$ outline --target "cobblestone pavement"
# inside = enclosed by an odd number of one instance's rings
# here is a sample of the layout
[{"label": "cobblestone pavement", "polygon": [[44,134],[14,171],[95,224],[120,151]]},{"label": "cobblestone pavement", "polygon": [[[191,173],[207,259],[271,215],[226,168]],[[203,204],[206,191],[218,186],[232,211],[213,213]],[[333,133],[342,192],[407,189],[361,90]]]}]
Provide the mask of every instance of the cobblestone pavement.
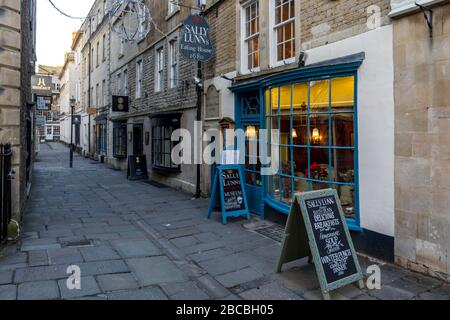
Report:
[{"label": "cobblestone pavement", "polygon": [[[76,156],[73,170],[68,170],[68,149],[58,143],[41,145],[41,151],[35,167],[32,192],[24,219],[24,228],[18,248],[10,246],[0,255],[0,299],[133,299],[137,300],[176,299],[185,300],[224,299],[276,299],[287,300],[322,299],[314,269],[305,260],[287,265],[281,275],[274,272],[281,244],[243,227],[248,222],[238,219],[223,227],[218,214],[211,220],[206,220],[208,200],[192,200],[191,196],[168,188],[160,188],[141,182],[128,182],[124,173],[112,170],[101,164]],[[450,286],[437,280],[412,273],[390,265],[382,265],[382,290],[360,290],[355,286],[346,287],[332,294],[332,299],[450,299]],[[68,278],[67,269],[71,264],[81,267],[81,290],[68,290],[66,283]],[[374,263],[361,257],[362,269]]]}]

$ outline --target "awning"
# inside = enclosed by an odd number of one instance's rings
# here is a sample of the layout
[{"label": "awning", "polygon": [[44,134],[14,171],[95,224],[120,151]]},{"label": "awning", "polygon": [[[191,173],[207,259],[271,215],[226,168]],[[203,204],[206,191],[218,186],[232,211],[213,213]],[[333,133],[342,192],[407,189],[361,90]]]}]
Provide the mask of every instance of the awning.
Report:
[{"label": "awning", "polygon": [[256,79],[254,77],[250,80],[238,82],[228,88],[233,92],[241,92],[259,89],[261,87],[265,87],[282,82],[285,82],[306,79],[316,76],[323,76],[328,74],[331,72],[335,74],[350,72],[360,67],[365,58],[365,52],[354,54],[338,58],[327,60],[291,70],[283,71],[273,74],[267,76],[263,76]]}]

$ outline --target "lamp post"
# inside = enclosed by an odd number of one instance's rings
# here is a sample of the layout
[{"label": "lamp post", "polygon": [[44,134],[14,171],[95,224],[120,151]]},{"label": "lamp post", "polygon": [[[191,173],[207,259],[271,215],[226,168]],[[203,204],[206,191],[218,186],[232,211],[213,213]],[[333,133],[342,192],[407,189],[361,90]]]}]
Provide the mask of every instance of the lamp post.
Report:
[{"label": "lamp post", "polygon": [[71,139],[70,148],[70,168],[73,168],[73,129],[74,113],[74,109],[76,101],[73,97],[70,99],[71,115],[71,123],[70,128],[71,132],[70,135]]}]

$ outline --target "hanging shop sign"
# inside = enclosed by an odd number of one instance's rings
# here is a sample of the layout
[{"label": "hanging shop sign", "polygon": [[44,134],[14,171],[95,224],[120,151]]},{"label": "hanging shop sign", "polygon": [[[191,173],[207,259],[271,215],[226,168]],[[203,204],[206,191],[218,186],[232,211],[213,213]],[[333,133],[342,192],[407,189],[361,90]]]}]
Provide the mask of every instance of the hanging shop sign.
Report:
[{"label": "hanging shop sign", "polygon": [[249,212],[247,200],[245,192],[243,174],[241,166],[237,165],[225,165],[217,167],[213,187],[210,205],[208,215],[208,219],[210,219],[217,202],[217,197],[220,193],[221,203],[222,219],[223,225],[227,224],[227,218],[245,216],[250,220],[250,212]]},{"label": "hanging shop sign", "polygon": [[143,180],[148,179],[147,162],[146,157],[145,155],[142,155],[138,156],[129,156],[128,158],[128,162],[127,179],[132,181],[139,180]]},{"label": "hanging shop sign", "polygon": [[330,189],[305,193],[296,196],[293,204],[287,224],[280,258],[279,258],[277,271],[280,273],[284,264],[307,257],[315,264],[323,295],[326,300],[330,299],[330,292],[344,286],[358,282],[361,289],[364,287],[363,276],[346,221],[342,207],[336,190]]},{"label": "hanging shop sign", "polygon": [[52,101],[52,96],[46,96],[36,95],[35,98],[36,106],[36,110],[45,111],[49,111],[51,110],[53,99]]},{"label": "hanging shop sign", "polygon": [[206,62],[210,60],[214,53],[214,48],[213,48],[210,36],[210,28],[204,17],[197,15],[191,15],[185,20],[180,42],[180,52],[187,60],[194,61]]},{"label": "hanging shop sign", "polygon": [[115,112],[129,112],[129,100],[128,96],[117,96],[113,95],[112,98],[112,111]]}]

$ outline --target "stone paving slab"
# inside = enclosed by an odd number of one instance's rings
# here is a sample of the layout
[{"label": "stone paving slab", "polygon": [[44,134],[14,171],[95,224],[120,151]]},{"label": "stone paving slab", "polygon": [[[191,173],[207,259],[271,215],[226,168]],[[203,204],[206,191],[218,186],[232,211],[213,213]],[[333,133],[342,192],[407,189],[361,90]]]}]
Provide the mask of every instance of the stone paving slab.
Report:
[{"label": "stone paving slab", "polygon": [[142,289],[138,290],[135,290],[116,292],[108,294],[108,300],[168,300],[167,296],[164,293],[160,288],[156,287],[151,287]]},{"label": "stone paving slab", "polygon": [[[209,203],[207,199],[192,200],[192,196],[168,188],[159,189],[144,183],[127,181],[121,172],[116,172],[75,155],[74,169],[67,169],[67,148],[57,144],[43,144],[39,156],[41,161],[35,164],[33,186],[24,219],[22,246],[0,258],[0,299],[54,299],[58,293],[60,299],[104,300],[224,299],[322,299],[315,269],[303,259],[286,265],[281,274],[274,273],[281,247],[279,243],[245,228],[246,219],[231,219],[226,226],[222,225],[218,213],[209,221],[206,216]],[[333,293],[333,299],[375,300],[380,299],[450,299],[450,287],[441,281],[361,257],[362,268],[378,263],[382,271],[382,291],[361,290],[352,284]],[[72,264],[79,266],[82,274],[82,290],[67,290],[67,267]],[[90,239],[92,245],[85,247],[69,247],[67,242]]]},{"label": "stone paving slab", "polygon": [[0,285],[11,284],[12,282],[13,276],[13,272],[11,271],[7,271],[3,272],[0,272]]},{"label": "stone paving slab", "polygon": [[18,300],[55,300],[60,298],[60,295],[58,285],[56,281],[40,281],[38,282],[33,282],[23,283],[18,286]]},{"label": "stone paving slab", "polygon": [[152,242],[147,239],[142,239],[138,240],[132,239],[122,239],[116,240],[111,242],[112,245],[122,258],[128,258],[147,257],[161,255],[160,249],[155,246]]},{"label": "stone paving slab", "polygon": [[136,276],[139,282],[143,286],[149,286],[157,284],[175,282],[181,282],[187,280],[186,276],[181,270],[177,268],[175,264],[166,257],[164,256],[158,256],[160,257],[140,258],[130,259],[126,260],[126,261],[130,268]]},{"label": "stone paving slab", "polygon": [[91,276],[87,277],[81,277],[81,290],[69,290],[67,287],[67,279],[59,280],[58,283],[61,294],[62,299],[69,299],[88,296],[93,296],[101,293],[100,289],[94,277]]},{"label": "stone paving slab", "polygon": [[14,285],[3,285],[1,286],[0,287],[0,300],[16,300],[17,296],[17,287]]},{"label": "stone paving slab", "polygon": [[114,291],[134,289],[138,289],[139,285],[134,277],[131,273],[126,273],[122,274],[115,274],[101,275],[97,277],[97,281],[99,285],[103,292],[109,292]]}]

